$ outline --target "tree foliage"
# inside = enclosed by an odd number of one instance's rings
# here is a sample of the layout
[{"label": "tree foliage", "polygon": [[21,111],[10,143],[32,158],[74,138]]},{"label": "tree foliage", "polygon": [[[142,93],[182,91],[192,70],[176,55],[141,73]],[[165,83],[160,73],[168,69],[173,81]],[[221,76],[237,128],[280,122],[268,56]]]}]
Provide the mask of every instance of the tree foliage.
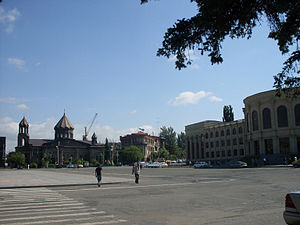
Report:
[{"label": "tree foliage", "polygon": [[125,164],[132,164],[130,163],[141,161],[143,158],[143,154],[141,150],[138,147],[134,146],[128,146],[130,147],[125,147],[122,151],[120,157],[121,155],[121,161]]},{"label": "tree foliage", "polygon": [[223,122],[229,122],[234,120],[234,116],[233,109],[231,105],[227,105],[229,106],[224,106],[223,109]]},{"label": "tree foliage", "polygon": [[160,138],[164,140],[165,142],[165,147],[169,152],[171,154],[176,154],[177,149],[176,138],[176,133],[172,127],[168,127],[164,126],[160,128],[161,130],[160,135],[159,133]]},{"label": "tree foliage", "polygon": [[[300,53],[298,43],[300,36],[299,28],[300,26],[300,0],[255,0],[251,1],[247,0],[190,0],[191,3],[196,3],[199,12],[194,16],[188,19],[180,19],[170,28],[166,32],[162,43],[162,47],[158,49],[157,56],[164,56],[169,58],[172,54],[176,56],[175,64],[177,69],[181,69],[192,63],[187,50],[199,50],[201,54],[207,53],[212,64],[223,63],[223,58],[221,52],[222,44],[226,37],[235,38],[245,37],[249,39],[252,35],[253,28],[266,19],[269,25],[270,31],[268,37],[275,40],[282,54],[291,53],[288,59],[287,59],[281,72],[274,76],[274,86],[279,92],[289,90],[288,88],[300,87],[299,69]],[[141,0],[141,4],[148,2],[148,0]],[[295,47],[295,50],[291,51],[290,47]],[[299,92],[299,88],[295,90]]]},{"label": "tree foliage", "polygon": [[23,153],[17,152],[16,153],[10,154],[8,157],[8,161],[10,165],[11,166],[15,166],[19,168],[20,167],[25,165],[25,155]]}]

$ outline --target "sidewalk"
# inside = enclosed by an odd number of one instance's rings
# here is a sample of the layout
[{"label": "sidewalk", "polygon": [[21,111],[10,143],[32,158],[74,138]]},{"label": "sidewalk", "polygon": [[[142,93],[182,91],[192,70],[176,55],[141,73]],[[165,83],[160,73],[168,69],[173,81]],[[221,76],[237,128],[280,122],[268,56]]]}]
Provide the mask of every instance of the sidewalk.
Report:
[{"label": "sidewalk", "polygon": [[[97,185],[97,180],[93,174],[89,175],[81,174],[69,173],[71,174],[59,172],[49,169],[50,170],[28,169],[30,170],[24,169],[20,170],[10,169],[5,169],[0,171],[0,189],[11,188],[18,188],[41,187],[71,186],[92,185]],[[127,182],[131,180],[125,178],[111,177],[104,176],[102,182],[103,185],[110,184]]]}]

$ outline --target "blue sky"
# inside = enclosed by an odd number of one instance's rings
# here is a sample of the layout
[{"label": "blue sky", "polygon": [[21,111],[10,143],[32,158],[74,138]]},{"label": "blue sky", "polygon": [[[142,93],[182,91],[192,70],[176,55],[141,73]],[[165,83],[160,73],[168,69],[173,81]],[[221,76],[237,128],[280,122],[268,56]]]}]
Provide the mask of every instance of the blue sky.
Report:
[{"label": "blue sky", "polygon": [[15,147],[19,123],[24,115],[30,124],[30,138],[54,138],[54,127],[65,111],[67,116],[75,128],[75,138],[80,139],[86,126],[90,123],[95,113],[99,114],[90,132],[95,132],[101,142],[106,138],[118,141],[120,136],[136,131],[140,127],[144,127],[146,132],[157,135],[161,126],[171,126],[178,132],[184,131],[184,126],[192,123],[210,119],[221,120],[223,105],[233,105],[235,119],[242,119],[243,98],[253,94],[272,89],[273,83],[273,76],[281,70],[283,61],[287,57],[281,55],[275,41],[268,39],[268,26],[263,23],[255,29],[251,39],[226,40],[223,44],[224,63],[211,66],[209,58],[192,51],[190,53],[194,63],[189,68],[179,71],[175,69],[174,60],[156,56],[156,51],[160,47],[165,31],[180,18],[189,18],[196,13],[196,5],[186,0],[168,0],[152,1],[141,6],[139,0],[122,1],[118,0],[76,0],[52,1],[29,0],[25,1],[11,0],[3,0],[0,6],[0,136],[7,136],[7,150],[11,151]]}]

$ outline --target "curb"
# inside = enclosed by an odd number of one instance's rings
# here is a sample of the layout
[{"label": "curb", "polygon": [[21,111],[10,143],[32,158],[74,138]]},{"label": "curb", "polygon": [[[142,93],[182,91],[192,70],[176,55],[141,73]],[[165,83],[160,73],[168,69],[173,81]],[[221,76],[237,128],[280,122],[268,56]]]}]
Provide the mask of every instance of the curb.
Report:
[{"label": "curb", "polygon": [[[81,186],[97,186],[97,182],[93,183],[77,184],[65,184],[43,185],[35,185],[19,186],[12,186],[4,187],[0,187],[0,191],[2,189],[9,189],[26,188],[33,188],[50,187],[64,187]],[[116,184],[127,183],[125,182],[109,182],[107,183],[103,183],[100,185],[105,185]]]}]

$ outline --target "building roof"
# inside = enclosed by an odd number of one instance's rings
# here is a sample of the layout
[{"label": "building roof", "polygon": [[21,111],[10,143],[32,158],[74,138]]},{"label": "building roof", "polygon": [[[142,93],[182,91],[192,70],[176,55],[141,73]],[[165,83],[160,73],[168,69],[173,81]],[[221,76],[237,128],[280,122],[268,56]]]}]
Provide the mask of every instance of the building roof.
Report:
[{"label": "building roof", "polygon": [[74,129],[73,125],[72,125],[66,116],[64,112],[64,114],[62,118],[61,118],[59,122],[58,122],[54,128],[55,129],[59,129],[61,128],[66,129]]},{"label": "building roof", "polygon": [[25,115],[19,124],[20,127],[29,127],[29,124],[26,119],[25,117]]},{"label": "building roof", "polygon": [[29,145],[36,146],[41,146],[46,143],[53,141],[54,140],[46,139],[29,139]]}]

